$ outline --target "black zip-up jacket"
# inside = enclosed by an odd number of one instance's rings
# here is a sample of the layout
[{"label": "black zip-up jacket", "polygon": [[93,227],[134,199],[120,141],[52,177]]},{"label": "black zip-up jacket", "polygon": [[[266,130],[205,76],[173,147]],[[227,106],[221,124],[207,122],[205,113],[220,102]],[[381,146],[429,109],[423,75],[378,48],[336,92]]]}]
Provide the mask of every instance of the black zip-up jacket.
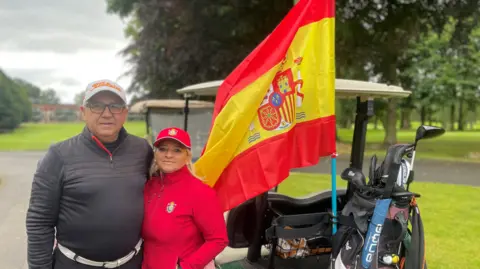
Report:
[{"label": "black zip-up jacket", "polygon": [[109,261],[118,259],[128,254],[140,239],[143,216],[143,190],[153,156],[152,149],[146,140],[129,134],[122,128],[119,135],[119,146],[111,153],[85,127],[82,133],[74,137],[51,146],[44,157],[39,162],[33,181],[29,206],[26,219],[26,225],[28,240],[28,263],[30,269],[52,269],[52,252],[56,227],[56,237],[58,242],[83,257],[97,261]]}]

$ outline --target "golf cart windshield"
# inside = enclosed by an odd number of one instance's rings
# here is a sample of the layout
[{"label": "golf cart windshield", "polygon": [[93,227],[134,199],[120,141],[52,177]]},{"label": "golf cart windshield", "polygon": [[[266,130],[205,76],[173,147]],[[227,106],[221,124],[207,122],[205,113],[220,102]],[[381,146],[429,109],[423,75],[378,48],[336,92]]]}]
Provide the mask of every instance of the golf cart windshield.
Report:
[{"label": "golf cart windshield", "polygon": [[[336,97],[343,98],[350,98],[359,97],[368,98],[397,97],[404,98],[410,95],[411,91],[406,91],[402,88],[397,86],[391,86],[386,84],[363,81],[342,79],[335,79]],[[213,96],[216,96],[217,91],[223,81],[224,80],[219,80],[191,85],[178,90],[176,92],[182,95]]]},{"label": "golf cart windshield", "polygon": [[[216,96],[218,89],[224,80],[218,80],[191,85],[178,90],[177,93],[183,96],[185,100],[151,100],[141,101],[133,105],[130,110],[133,113],[139,113],[146,114],[146,120],[148,140],[153,143],[156,136],[161,129],[171,126],[182,127],[190,132],[192,139],[194,160],[198,158],[207,140],[212,118],[214,103],[190,99],[195,96]],[[336,89],[336,98],[357,98],[357,112],[354,135],[352,144],[351,161],[351,166],[361,169],[363,161],[363,156],[368,118],[373,116],[373,98],[404,98],[410,95],[411,91],[406,91],[401,87],[371,82],[354,80],[336,79],[335,83]]]},{"label": "golf cart windshield", "polygon": [[184,128],[188,125],[188,130],[191,136],[192,144],[192,154],[195,160],[199,156],[207,140],[212,117],[214,104],[210,102],[192,100],[188,102],[188,122],[185,113],[186,104],[185,100],[175,100],[170,99],[166,100],[149,100],[137,102],[130,108],[130,112],[137,113],[146,114],[148,140],[152,143],[161,129],[173,126]]}]

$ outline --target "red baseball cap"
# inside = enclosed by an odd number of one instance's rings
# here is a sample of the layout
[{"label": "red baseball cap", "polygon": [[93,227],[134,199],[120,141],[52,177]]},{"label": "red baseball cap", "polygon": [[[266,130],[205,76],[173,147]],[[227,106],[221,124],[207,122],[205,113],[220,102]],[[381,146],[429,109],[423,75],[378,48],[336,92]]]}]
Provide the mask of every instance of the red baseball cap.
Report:
[{"label": "red baseball cap", "polygon": [[156,148],[160,142],[161,141],[166,139],[170,139],[175,140],[180,143],[186,147],[190,149],[191,147],[191,142],[189,134],[184,130],[176,127],[171,127],[161,130],[157,136],[156,140],[153,144]]}]

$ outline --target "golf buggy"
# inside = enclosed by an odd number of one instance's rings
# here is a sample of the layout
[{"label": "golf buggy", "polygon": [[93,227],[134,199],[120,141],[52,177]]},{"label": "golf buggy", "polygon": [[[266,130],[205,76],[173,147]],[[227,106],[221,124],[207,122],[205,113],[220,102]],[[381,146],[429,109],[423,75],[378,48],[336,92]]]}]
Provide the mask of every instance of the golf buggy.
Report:
[{"label": "golf buggy", "polygon": [[[404,98],[411,94],[400,87],[376,83],[341,79],[336,79],[336,98],[356,98],[357,104],[354,132],[350,157],[350,167],[343,172],[341,178],[348,181],[347,189],[336,189],[317,192],[303,198],[295,198],[272,191],[267,192],[241,204],[226,214],[226,220],[230,246],[216,258],[216,265],[222,268],[360,268],[358,257],[354,266],[340,264],[343,258],[338,252],[342,245],[337,246],[337,251],[332,245],[337,223],[344,224],[350,220],[341,214],[347,204],[350,210],[357,205],[352,205],[351,199],[361,192],[384,189],[388,176],[400,180],[399,185],[406,186],[407,190],[394,192],[398,197],[406,199],[420,196],[407,191],[408,187],[413,178],[413,164],[416,142],[423,138],[428,138],[443,134],[443,129],[422,126],[418,129],[414,144],[399,145],[389,148],[384,162],[377,168],[376,156],[372,157],[369,177],[371,181],[367,184],[362,172],[368,119],[374,115],[373,98]],[[187,100],[195,96],[215,96],[222,81],[213,81],[189,86],[177,91]],[[395,268],[377,266],[363,268]],[[336,213],[331,211],[336,202]],[[411,158],[411,162],[406,161],[405,157]],[[336,219],[337,211],[341,215]],[[373,212],[373,207],[367,209]],[[349,225],[343,225],[343,229]]]}]

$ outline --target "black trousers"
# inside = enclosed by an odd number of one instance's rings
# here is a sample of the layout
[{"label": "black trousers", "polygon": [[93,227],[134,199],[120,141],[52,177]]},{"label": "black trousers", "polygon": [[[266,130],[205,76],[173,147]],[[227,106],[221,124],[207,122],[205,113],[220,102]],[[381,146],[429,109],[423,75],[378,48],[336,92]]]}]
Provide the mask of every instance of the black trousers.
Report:
[{"label": "black trousers", "polygon": [[[53,269],[99,269],[102,267],[95,267],[79,263],[68,258],[57,248],[56,248],[54,252],[54,262]],[[143,247],[141,251],[128,262],[125,264],[116,269],[141,269],[142,262],[143,258]]]}]

